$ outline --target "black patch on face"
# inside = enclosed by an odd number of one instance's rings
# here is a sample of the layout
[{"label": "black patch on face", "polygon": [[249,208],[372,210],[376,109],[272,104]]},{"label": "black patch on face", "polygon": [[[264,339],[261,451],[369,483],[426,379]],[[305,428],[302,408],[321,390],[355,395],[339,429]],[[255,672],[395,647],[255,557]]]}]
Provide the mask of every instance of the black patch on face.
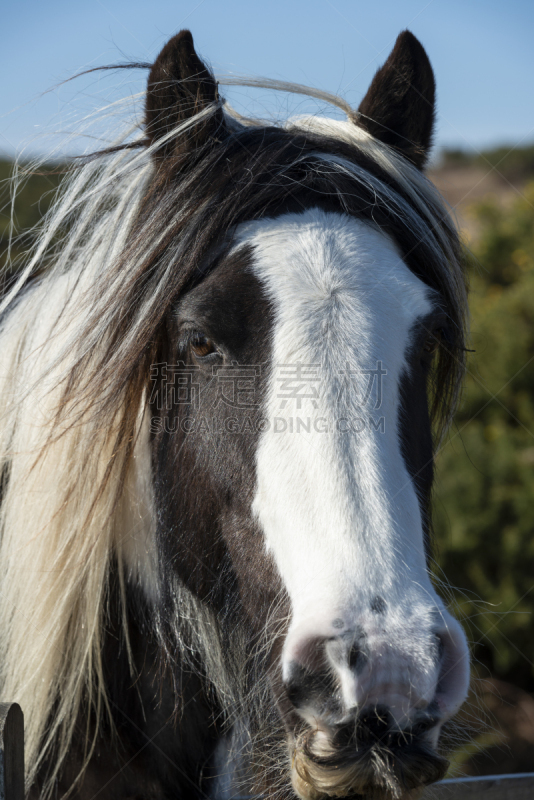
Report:
[{"label": "black patch on face", "polygon": [[[157,362],[180,366],[179,376],[196,385],[189,395],[175,391],[170,398],[162,380],[153,387],[151,408],[152,442],[159,543],[164,574],[176,574],[195,595],[207,600],[218,609],[230,610],[229,604],[243,602],[251,619],[260,627],[280,588],[280,583],[272,564],[264,552],[262,533],[254,522],[250,511],[255,487],[255,458],[261,426],[263,398],[270,368],[271,348],[272,309],[263,289],[251,269],[251,248],[243,248],[238,252],[223,256],[204,279],[180,299],[167,323],[166,335]],[[212,341],[215,351],[202,358],[196,356],[191,344],[200,334]],[[243,365],[254,378],[244,384],[234,377]],[[164,396],[166,408],[157,408]],[[164,585],[170,587],[172,582],[164,577]]]},{"label": "black patch on face", "polygon": [[432,432],[428,404],[427,384],[431,366],[431,357],[427,357],[424,350],[425,343],[443,323],[443,314],[438,311],[429,315],[415,325],[411,333],[411,340],[407,357],[408,369],[403,372],[400,382],[399,434],[401,443],[401,450],[405,463],[414,485],[420,505],[425,546],[428,558],[430,554],[430,502],[434,473]]}]

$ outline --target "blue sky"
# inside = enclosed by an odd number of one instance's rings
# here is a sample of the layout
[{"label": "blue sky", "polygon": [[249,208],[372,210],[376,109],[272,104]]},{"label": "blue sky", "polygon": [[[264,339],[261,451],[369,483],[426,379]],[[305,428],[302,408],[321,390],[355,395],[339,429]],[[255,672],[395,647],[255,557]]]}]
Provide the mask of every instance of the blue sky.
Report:
[{"label": "blue sky", "polygon": [[[437,144],[477,149],[503,143],[534,141],[534,4],[529,0],[373,0],[263,0],[172,0],[18,0],[3,7],[0,37],[2,76],[0,95],[0,152],[11,154],[25,146],[28,153],[44,153],[50,145],[40,132],[76,128],[75,118],[119,95],[142,90],[146,74],[140,71],[90,76],[41,94],[82,69],[128,59],[152,61],[165,41],[184,26],[192,29],[197,50],[215,70],[265,76],[305,83],[343,95],[355,107],[361,100],[377,67],[383,63],[401,29],[408,28],[423,42],[434,68],[438,87]],[[224,93],[239,110],[262,114],[310,111],[317,107],[299,99],[289,106],[289,98],[233,89]]]}]

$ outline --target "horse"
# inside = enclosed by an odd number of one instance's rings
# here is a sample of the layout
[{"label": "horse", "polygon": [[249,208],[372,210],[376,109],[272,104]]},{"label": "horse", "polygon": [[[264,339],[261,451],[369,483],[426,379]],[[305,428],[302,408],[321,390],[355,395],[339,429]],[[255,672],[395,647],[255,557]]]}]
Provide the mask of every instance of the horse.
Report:
[{"label": "horse", "polygon": [[[26,716],[27,797],[168,800],[253,796],[308,800],[341,797],[401,800],[443,777],[448,763],[440,743],[444,723],[453,718],[468,692],[469,658],[465,635],[436,590],[432,574],[431,500],[434,453],[452,416],[462,381],[467,323],[466,283],[457,231],[440,196],[423,173],[434,133],[435,93],[433,70],[421,44],[409,31],[402,32],[357,110],[333,95],[284,82],[214,77],[185,29],[169,40],[149,69],[143,114],[99,150],[75,159],[24,265],[5,276],[0,335],[1,573],[0,634],[2,698],[20,702]],[[344,119],[309,114],[276,122],[247,118],[231,108],[218,91],[227,82],[309,94],[343,110]]]}]

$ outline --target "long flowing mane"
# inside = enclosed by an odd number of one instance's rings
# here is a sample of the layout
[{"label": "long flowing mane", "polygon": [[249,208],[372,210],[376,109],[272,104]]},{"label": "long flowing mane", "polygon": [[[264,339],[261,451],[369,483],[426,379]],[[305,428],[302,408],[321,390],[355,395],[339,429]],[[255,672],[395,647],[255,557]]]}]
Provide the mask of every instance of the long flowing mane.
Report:
[{"label": "long flowing mane", "polygon": [[[455,226],[432,184],[408,161],[354,123],[355,116],[343,100],[312,89],[274,81],[220,78],[218,82],[317,95],[348,113],[345,122],[323,117],[292,118],[277,125],[240,116],[219,98],[185,121],[170,127],[163,140],[173,143],[176,161],[171,178],[157,166],[162,141],[150,143],[140,125],[113,134],[113,146],[93,157],[74,161],[24,266],[9,283],[0,306],[0,440],[1,510],[0,581],[1,695],[20,703],[25,712],[28,786],[52,753],[54,766],[47,776],[45,795],[50,792],[77,727],[87,722],[87,758],[100,720],[112,717],[103,679],[102,646],[108,611],[110,568],[115,562],[124,598],[125,582],[138,583],[145,595],[154,601],[159,593],[147,425],[144,421],[151,364],[158,361],[167,317],[176,298],[215,267],[237,224],[298,207],[304,197],[366,219],[391,233],[411,269],[441,296],[456,337],[442,352],[434,374],[432,408],[437,437],[449,422],[458,394],[463,368],[466,293]],[[179,143],[194,140],[196,129],[222,114],[232,135],[201,150],[193,166],[182,172]],[[238,681],[221,672],[212,637],[208,648],[199,621],[195,646],[211,652],[207,675],[228,708],[240,705]],[[184,588],[182,614],[185,628],[187,599]],[[128,643],[126,609],[124,600],[125,647]]]}]

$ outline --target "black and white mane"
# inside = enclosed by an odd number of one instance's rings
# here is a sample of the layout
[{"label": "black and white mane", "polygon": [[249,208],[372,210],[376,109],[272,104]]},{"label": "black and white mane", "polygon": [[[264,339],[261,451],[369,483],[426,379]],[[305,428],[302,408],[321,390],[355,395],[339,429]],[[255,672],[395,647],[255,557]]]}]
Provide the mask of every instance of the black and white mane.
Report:
[{"label": "black and white mane", "polygon": [[[443,776],[447,764],[437,745],[442,724],[456,713],[467,692],[468,658],[464,635],[435,592],[429,576],[432,449],[450,421],[462,378],[467,305],[456,231],[439,196],[422,172],[431,142],[434,114],[434,76],[423,48],[405,31],[356,112],[339,99],[306,89],[346,110],[346,121],[310,116],[274,125],[244,118],[224,104],[217,82],[195,52],[190,32],[183,31],[168,42],[150,69],[142,131],[115,133],[113,146],[74,165],[25,265],[4,292],[0,333],[1,592],[0,597],[1,694],[20,703],[26,716],[27,786],[31,798],[226,798],[255,793],[271,798],[400,797]],[[304,91],[303,86],[256,82],[282,91]]]}]

